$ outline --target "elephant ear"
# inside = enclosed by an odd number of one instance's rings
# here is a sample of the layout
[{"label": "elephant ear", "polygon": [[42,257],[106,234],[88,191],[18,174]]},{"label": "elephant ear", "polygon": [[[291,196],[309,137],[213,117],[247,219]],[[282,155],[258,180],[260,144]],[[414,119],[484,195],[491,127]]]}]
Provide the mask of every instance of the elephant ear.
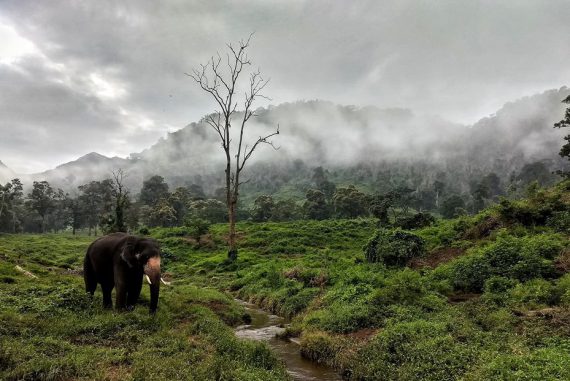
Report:
[{"label": "elephant ear", "polygon": [[137,263],[138,257],[139,255],[136,251],[137,237],[128,237],[125,241],[120,255],[123,260],[127,263],[130,268],[134,267]]}]

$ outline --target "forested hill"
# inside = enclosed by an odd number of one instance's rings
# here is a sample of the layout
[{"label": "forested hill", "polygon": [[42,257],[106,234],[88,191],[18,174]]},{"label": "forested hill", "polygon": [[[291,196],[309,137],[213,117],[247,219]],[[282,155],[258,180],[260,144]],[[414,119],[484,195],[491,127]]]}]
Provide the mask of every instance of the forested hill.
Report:
[{"label": "forested hill", "polygon": [[[262,131],[281,125],[281,134],[274,140],[280,148],[277,152],[265,146],[254,155],[248,176],[253,180],[247,185],[249,193],[303,193],[307,187],[307,180],[315,167],[321,166],[328,170],[332,181],[339,183],[353,183],[367,189],[381,187],[386,188],[403,185],[417,189],[430,186],[443,173],[453,176],[457,191],[467,191],[471,179],[494,173],[507,182],[518,176],[525,165],[536,163],[542,168],[538,176],[564,165],[557,154],[562,142],[563,131],[552,128],[553,123],[562,117],[565,109],[561,101],[570,94],[570,89],[565,87],[509,102],[493,115],[484,118],[471,126],[459,125],[434,116],[419,115],[408,109],[382,109],[371,107],[342,106],[323,101],[299,101],[257,110],[259,115],[249,129],[252,139],[260,135]],[[121,167],[129,173],[128,181],[134,189],[139,189],[143,179],[159,173],[172,187],[190,184],[200,184],[207,193],[213,193],[222,183],[223,168],[221,164],[223,159],[215,134],[204,122],[196,122],[168,135],[149,148],[126,159],[110,158],[94,153],[46,172],[22,178],[25,183],[45,179],[57,186],[68,190],[94,179],[108,178],[111,170]],[[9,180],[0,165],[0,181]]]}]

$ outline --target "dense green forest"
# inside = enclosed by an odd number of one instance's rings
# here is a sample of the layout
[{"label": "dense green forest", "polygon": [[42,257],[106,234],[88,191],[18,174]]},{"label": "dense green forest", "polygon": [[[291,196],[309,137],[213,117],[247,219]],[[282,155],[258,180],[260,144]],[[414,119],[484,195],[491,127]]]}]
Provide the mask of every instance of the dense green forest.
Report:
[{"label": "dense green forest", "polygon": [[[331,172],[322,167],[304,170],[308,181],[291,191],[274,194],[244,193],[249,195],[240,206],[240,219],[258,222],[312,219],[375,217],[386,224],[391,218],[398,225],[406,226],[415,212],[422,213],[431,218],[426,212],[451,218],[464,214],[474,214],[502,197],[516,198],[521,196],[527,187],[536,182],[535,186],[547,186],[553,184],[559,177],[551,172],[542,162],[527,164],[507,181],[502,181],[496,173],[490,173],[472,180],[467,192],[462,192],[452,177],[444,172],[437,173],[432,184],[422,188],[411,188],[396,170],[390,169],[373,177],[365,167],[358,178],[361,182],[357,184],[346,184],[347,176],[341,172]],[[46,181],[33,182],[30,192],[24,193],[24,185],[18,178],[0,186],[0,231],[13,233],[28,232],[50,232],[86,230],[90,234],[99,228],[108,233],[117,229],[117,209],[121,209],[124,227],[135,232],[148,227],[198,226],[227,221],[227,213],[224,201],[224,189],[220,188],[215,194],[207,195],[199,184],[192,184],[171,189],[162,176],[154,175],[147,179],[138,193],[133,196],[127,191],[120,191],[121,182],[114,178],[90,182],[80,186],[71,194],[52,186]]]}]

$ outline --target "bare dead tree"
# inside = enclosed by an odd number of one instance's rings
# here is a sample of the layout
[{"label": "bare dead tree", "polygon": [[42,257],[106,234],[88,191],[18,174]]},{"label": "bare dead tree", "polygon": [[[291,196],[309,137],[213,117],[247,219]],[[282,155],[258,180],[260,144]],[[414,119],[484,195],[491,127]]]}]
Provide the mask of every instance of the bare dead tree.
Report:
[{"label": "bare dead tree", "polygon": [[112,190],[113,195],[115,199],[115,218],[114,225],[112,230],[118,232],[126,232],[126,227],[124,223],[124,214],[125,210],[128,206],[129,202],[129,192],[124,183],[127,176],[123,170],[120,168],[117,170],[112,172],[113,179]]},{"label": "bare dead tree", "polygon": [[[226,183],[226,201],[228,209],[229,225],[228,258],[232,260],[237,259],[236,231],[235,227],[237,219],[237,208],[240,186],[246,182],[241,180],[241,174],[246,164],[259,145],[267,144],[277,149],[269,138],[279,134],[279,126],[272,132],[264,136],[260,136],[254,142],[247,144],[244,138],[244,131],[251,118],[257,116],[253,108],[255,101],[260,98],[269,99],[261,93],[269,81],[263,79],[259,70],[250,72],[248,85],[241,104],[238,100],[238,89],[240,77],[251,65],[247,52],[252,35],[246,40],[241,40],[237,46],[227,45],[228,50],[224,60],[220,54],[212,56],[208,62],[195,69],[188,75],[207,93],[215,100],[217,107],[215,112],[205,117],[205,122],[212,127],[219,137],[226,159],[225,179]],[[238,124],[237,137],[237,144],[232,147],[231,131],[233,121]],[[244,108],[238,111],[239,105]]]}]

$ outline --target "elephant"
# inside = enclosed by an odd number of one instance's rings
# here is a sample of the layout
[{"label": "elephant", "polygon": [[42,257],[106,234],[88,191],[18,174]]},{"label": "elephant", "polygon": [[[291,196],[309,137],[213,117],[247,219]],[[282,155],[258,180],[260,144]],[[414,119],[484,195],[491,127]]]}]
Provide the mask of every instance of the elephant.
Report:
[{"label": "elephant", "polygon": [[150,313],[155,313],[158,305],[160,283],[169,284],[161,278],[160,263],[160,249],[158,243],[154,239],[137,237],[126,233],[114,233],[102,237],[96,240],[88,247],[84,261],[84,277],[86,292],[93,296],[98,283],[102,286],[104,308],[112,308],[112,302],[111,295],[112,291],[116,286],[116,299],[115,306],[118,310],[133,309],[140,295],[144,276],[149,284],[151,296],[150,305]]}]

